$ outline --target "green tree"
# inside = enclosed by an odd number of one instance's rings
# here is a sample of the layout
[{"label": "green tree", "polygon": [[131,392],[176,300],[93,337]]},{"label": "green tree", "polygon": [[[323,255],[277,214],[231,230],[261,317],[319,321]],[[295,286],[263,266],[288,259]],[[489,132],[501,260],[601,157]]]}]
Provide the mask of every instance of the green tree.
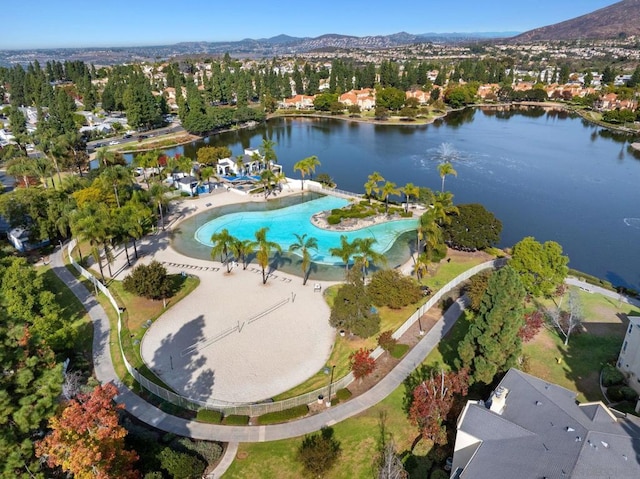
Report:
[{"label": "green tree", "polygon": [[397,185],[393,182],[386,181],[381,189],[381,195],[385,202],[385,213],[389,214],[388,213],[388,203],[390,195],[398,195],[401,191],[396,187]]},{"label": "green tree", "polygon": [[336,295],[331,311],[329,322],[332,327],[347,330],[358,336],[365,338],[370,337],[378,333],[380,328],[380,318],[377,312],[372,309],[372,301],[368,294],[358,271],[354,270],[347,276],[347,282],[341,286]]},{"label": "green tree", "polygon": [[317,238],[313,237],[307,238],[307,234],[300,235],[293,233],[296,238],[296,242],[292,243],[288,249],[293,252],[300,250],[301,254],[301,265],[303,276],[303,285],[306,285],[310,271],[309,268],[311,261],[311,257],[310,250],[313,249],[317,250],[318,246]]},{"label": "green tree", "polygon": [[478,250],[485,249],[499,243],[502,229],[502,223],[492,213],[487,210],[480,204],[465,204],[457,206],[458,214],[449,214],[449,223],[443,225],[443,235],[445,243],[454,249],[467,250]]},{"label": "green tree", "polygon": [[316,96],[313,101],[314,109],[320,111],[330,111],[332,104],[338,102],[338,95],[334,93],[323,93]]},{"label": "green tree", "polygon": [[441,192],[444,192],[445,178],[448,174],[449,175],[457,176],[457,171],[453,167],[453,165],[449,162],[444,162],[438,165],[438,171],[442,181],[441,188]]},{"label": "green tree", "polygon": [[282,252],[280,245],[267,239],[267,233],[269,229],[268,227],[264,227],[255,232],[256,259],[261,268],[263,284],[266,284],[268,278],[267,271],[272,251],[275,250],[279,252]]},{"label": "green tree", "polygon": [[341,259],[345,265],[345,271],[348,272],[349,266],[349,261],[352,256],[356,253],[357,249],[355,242],[349,243],[347,235],[340,235],[340,247],[334,247],[329,249],[329,253],[333,256],[337,257]]},{"label": "green tree", "polygon": [[221,263],[226,264],[228,274],[231,270],[230,267],[229,254],[232,250],[233,246],[237,239],[231,235],[227,229],[225,228],[216,233],[212,234],[210,240],[213,244],[211,251],[211,255],[212,259],[219,255]]},{"label": "green tree", "polygon": [[551,297],[567,276],[569,258],[562,254],[562,247],[557,242],[549,241],[541,244],[532,237],[525,237],[513,247],[512,256],[508,263],[513,270],[517,272],[526,291],[533,296]]},{"label": "green tree", "polygon": [[147,265],[142,264],[135,267],[132,271],[123,281],[123,286],[126,290],[139,296],[154,300],[162,299],[166,308],[166,298],[170,297],[172,290],[171,282],[166,269],[162,264],[155,260]]},{"label": "green tree", "polygon": [[316,167],[321,164],[316,155],[308,157],[295,163],[293,167],[293,171],[299,171],[301,175],[301,191],[304,191],[304,177],[311,174],[315,172]]},{"label": "green tree", "polygon": [[202,164],[209,165],[216,165],[220,159],[229,158],[233,155],[231,151],[227,146],[221,147],[205,146],[198,149],[196,154],[197,156],[197,161]]},{"label": "green tree", "polygon": [[410,202],[412,197],[417,197],[419,193],[419,188],[412,183],[408,183],[403,187],[399,190],[405,195],[405,212],[408,212]]},{"label": "green tree", "polygon": [[324,477],[328,471],[332,469],[341,455],[341,447],[339,442],[334,437],[333,429],[329,427],[323,427],[320,432],[305,436],[296,453],[296,458],[303,466],[305,473],[312,477]]},{"label": "green tree", "polygon": [[386,258],[384,255],[377,252],[373,249],[373,245],[378,241],[372,237],[365,237],[363,238],[358,238],[354,239],[353,243],[356,249],[355,256],[356,260],[360,265],[362,269],[363,281],[365,280],[367,274],[367,270],[370,264],[375,263],[382,263],[386,262]]},{"label": "green tree", "polygon": [[406,96],[404,91],[400,89],[392,87],[383,88],[378,91],[376,95],[376,106],[396,111],[401,109],[405,102]]},{"label": "green tree", "polygon": [[463,340],[459,343],[458,353],[462,367],[469,370],[471,381],[490,385],[495,375],[517,365],[517,361],[521,354],[521,341],[519,333],[524,324],[524,312],[523,303],[526,292],[516,272],[511,267],[507,266],[494,273],[490,278],[487,287],[482,299],[479,311]]}]

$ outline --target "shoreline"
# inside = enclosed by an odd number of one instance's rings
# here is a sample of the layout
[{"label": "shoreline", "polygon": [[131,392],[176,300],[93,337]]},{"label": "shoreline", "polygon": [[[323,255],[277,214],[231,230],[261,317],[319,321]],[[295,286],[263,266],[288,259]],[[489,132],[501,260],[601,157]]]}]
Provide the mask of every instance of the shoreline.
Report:
[{"label": "shoreline", "polygon": [[[437,120],[445,118],[450,113],[468,108],[498,108],[524,106],[528,106],[544,108],[561,109],[578,115],[586,121],[606,129],[623,133],[640,135],[640,130],[636,130],[613,125],[605,124],[586,115],[584,111],[574,108],[569,105],[558,102],[542,102],[524,101],[522,102],[482,103],[468,105],[462,108],[448,109],[440,114],[427,118],[422,118],[417,121],[402,121],[401,117],[392,115],[390,119],[380,120],[373,118],[353,117],[346,115],[335,115],[315,112],[309,113],[298,111],[292,111],[292,113],[277,113],[267,114],[264,122],[279,118],[310,118],[333,119],[349,122],[379,125],[421,127],[432,124]],[[164,150],[196,142],[209,136],[213,136],[233,131],[254,128],[256,124],[244,124],[239,126],[212,131],[204,135],[191,134],[185,130],[184,134],[191,137],[187,140],[178,142],[168,145],[154,148],[144,147],[133,150],[114,150],[126,154],[134,154],[142,152],[151,151],[155,149]],[[634,150],[640,151],[640,142],[630,144]],[[176,133],[156,137],[159,141],[169,138]]]}]

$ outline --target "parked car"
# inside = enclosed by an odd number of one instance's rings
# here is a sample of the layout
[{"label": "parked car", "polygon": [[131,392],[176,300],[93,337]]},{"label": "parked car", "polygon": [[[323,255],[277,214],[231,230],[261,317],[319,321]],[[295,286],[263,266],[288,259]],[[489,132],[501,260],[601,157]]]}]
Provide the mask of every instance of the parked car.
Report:
[{"label": "parked car", "polygon": [[119,144],[119,141],[117,140],[113,140],[109,142],[109,146],[110,144],[111,146]]}]

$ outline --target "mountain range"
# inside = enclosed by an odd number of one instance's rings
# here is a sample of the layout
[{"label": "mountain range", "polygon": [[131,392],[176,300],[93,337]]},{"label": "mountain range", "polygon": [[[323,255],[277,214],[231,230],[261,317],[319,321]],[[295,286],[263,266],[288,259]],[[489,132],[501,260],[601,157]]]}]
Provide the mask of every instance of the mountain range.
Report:
[{"label": "mountain range", "polygon": [[511,42],[531,42],[588,39],[600,40],[626,38],[634,36],[640,36],[640,0],[624,0],[584,15],[552,25],[534,29],[520,34],[512,38]]},{"label": "mountain range", "polygon": [[186,42],[170,45],[133,47],[51,49],[0,51],[0,65],[30,62],[37,58],[42,65],[48,60],[80,60],[102,65],[196,55],[221,55],[228,53],[233,56],[248,58],[268,57],[317,51],[328,51],[338,49],[381,49],[421,43],[461,43],[473,41],[497,41],[515,43],[569,40],[595,40],[628,38],[636,36],[640,38],[640,0],[623,0],[609,6],[581,16],[552,25],[534,29],[523,33],[514,32],[434,33],[413,34],[402,32],[389,35],[366,36],[362,37],[334,34],[328,34],[317,37],[294,37],[282,34],[269,38],[251,39],[229,42]]}]

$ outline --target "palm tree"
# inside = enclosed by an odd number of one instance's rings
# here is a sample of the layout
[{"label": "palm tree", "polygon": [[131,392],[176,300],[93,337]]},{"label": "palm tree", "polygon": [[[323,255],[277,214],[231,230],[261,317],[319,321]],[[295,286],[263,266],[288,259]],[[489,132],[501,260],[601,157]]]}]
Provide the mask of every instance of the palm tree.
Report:
[{"label": "palm tree", "polygon": [[229,258],[229,253],[237,239],[231,235],[227,229],[222,229],[219,233],[214,233],[211,237],[211,241],[213,245],[211,252],[212,260],[218,255],[220,255],[221,263],[226,264],[227,268],[227,273],[231,272]]},{"label": "palm tree", "polygon": [[442,180],[441,192],[444,192],[445,177],[448,175],[452,175],[457,176],[457,171],[455,170],[450,162],[445,162],[438,165],[438,171],[440,176]]},{"label": "palm tree", "polygon": [[119,187],[130,187],[132,184],[131,172],[128,168],[121,165],[113,165],[105,168],[100,174],[100,178],[107,188],[113,188],[117,207],[120,208],[121,204],[120,205]]},{"label": "palm tree", "polygon": [[266,284],[268,278],[267,271],[272,250],[275,249],[279,252],[282,252],[280,245],[274,242],[268,241],[267,237],[268,227],[264,227],[255,232],[255,246],[257,249],[256,254],[256,258],[262,270],[262,276],[263,284]]},{"label": "palm tree", "polygon": [[25,156],[19,156],[21,157],[13,158],[9,163],[7,169],[7,173],[15,177],[21,177],[25,185],[25,188],[29,188],[29,176],[32,172],[29,162],[29,158]]},{"label": "palm tree", "polygon": [[163,210],[166,205],[168,201],[165,195],[167,191],[167,187],[162,183],[156,182],[149,189],[149,195],[150,199],[158,208],[159,215],[161,227],[164,232],[165,228]]},{"label": "palm tree", "polygon": [[241,261],[243,266],[243,270],[246,270],[247,266],[247,259],[250,254],[253,250],[254,243],[250,240],[243,240],[237,239],[231,246],[233,252],[236,257]]},{"label": "palm tree", "polygon": [[121,210],[125,219],[123,227],[132,240],[134,251],[134,255],[137,260],[138,257],[136,240],[139,240],[152,229],[153,223],[153,212],[148,206],[141,202],[134,200],[126,203]]},{"label": "palm tree", "polygon": [[47,179],[52,178],[53,183],[53,177],[52,177],[54,169],[49,159],[45,157],[37,157],[35,158],[29,158],[29,161],[27,162],[27,166],[31,173],[39,177],[41,183],[45,189],[48,188],[48,183]]},{"label": "palm tree", "polygon": [[329,251],[331,255],[342,259],[345,264],[345,271],[348,272],[349,266],[349,260],[354,253],[356,253],[357,249],[355,242],[349,243],[348,239],[346,235],[340,235],[340,247],[330,248]]},{"label": "palm tree", "polygon": [[146,173],[146,169],[157,167],[158,163],[159,152],[157,150],[153,150],[142,154],[135,156],[133,162],[134,166],[142,168],[144,181],[149,189],[149,180]]},{"label": "palm tree", "polygon": [[443,245],[443,240],[442,231],[437,217],[433,209],[428,209],[420,218],[420,226],[423,233],[425,242],[424,247],[424,251],[429,261],[433,257],[433,253],[441,246]]},{"label": "palm tree", "polygon": [[383,186],[381,192],[383,198],[385,202],[385,214],[388,214],[388,202],[389,196],[393,194],[396,195],[400,193],[399,189],[396,188],[396,184],[393,182],[387,182]]},{"label": "palm tree", "polygon": [[320,165],[320,161],[318,159],[316,155],[308,157],[295,163],[293,167],[293,171],[300,171],[301,177],[301,191],[305,190],[304,189],[304,176],[312,174],[310,173],[315,173],[315,168]]},{"label": "palm tree", "polygon": [[411,197],[416,197],[419,193],[419,187],[416,186],[412,183],[407,183],[401,190],[404,194],[406,199],[405,206],[405,212],[408,212],[410,200],[411,200]]},{"label": "palm tree", "polygon": [[434,201],[430,207],[434,218],[441,227],[444,224],[450,224],[451,220],[450,215],[460,213],[457,207],[453,205],[453,194],[449,192],[437,192],[434,196]]},{"label": "palm tree", "polygon": [[356,258],[362,264],[363,281],[365,280],[367,273],[367,269],[371,263],[372,264],[382,262],[386,262],[386,257],[383,255],[373,250],[373,245],[378,241],[372,237],[367,237],[365,238],[357,238],[354,242],[356,249]]},{"label": "palm tree", "polygon": [[238,176],[243,176],[244,174],[245,165],[244,160],[244,155],[237,155],[236,158],[235,164],[238,172]]},{"label": "palm tree", "polygon": [[101,259],[100,248],[101,244],[109,261],[109,255],[107,243],[111,236],[110,232],[111,220],[109,212],[106,205],[87,203],[85,207],[78,209],[71,219],[71,227],[72,233],[82,241],[88,241],[91,247],[91,253],[94,259],[98,264],[103,284],[105,280]]},{"label": "palm tree", "polygon": [[378,183],[385,180],[379,172],[375,171],[368,176],[368,180],[365,184],[365,190],[367,194],[369,200],[369,204],[371,204],[372,193],[379,193],[379,188]]},{"label": "palm tree", "polygon": [[265,199],[267,198],[271,191],[272,184],[275,178],[275,175],[271,169],[265,169],[260,174],[260,182],[263,186],[265,194]]},{"label": "palm tree", "polygon": [[276,144],[275,142],[264,137],[262,143],[259,149],[263,160],[267,168],[271,169],[272,164],[277,163],[278,161],[274,148]]},{"label": "palm tree", "polygon": [[318,248],[318,243],[316,237],[310,237],[307,239],[307,234],[300,235],[293,233],[296,238],[296,242],[290,245],[289,251],[295,251],[300,250],[302,255],[301,265],[303,274],[303,285],[306,285],[310,271],[309,270],[309,266],[311,262],[311,256],[309,250]]},{"label": "palm tree", "polygon": [[429,259],[426,253],[422,253],[418,255],[414,268],[418,280],[421,280],[428,272]]}]

